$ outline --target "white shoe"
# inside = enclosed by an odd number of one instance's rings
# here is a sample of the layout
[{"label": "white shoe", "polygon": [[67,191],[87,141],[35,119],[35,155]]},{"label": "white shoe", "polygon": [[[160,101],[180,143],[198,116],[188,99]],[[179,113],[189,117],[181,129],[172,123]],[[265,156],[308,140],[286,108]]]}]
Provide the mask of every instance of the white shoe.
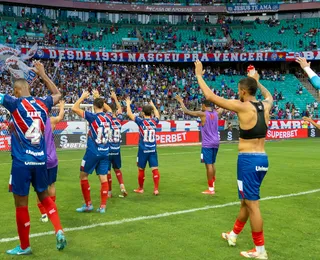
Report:
[{"label": "white shoe", "polygon": [[230,235],[230,232],[226,232],[228,233],[222,233],[222,238],[228,242],[229,246],[236,246],[236,242],[237,238],[233,236]]},{"label": "white shoe", "polygon": [[267,260],[268,258],[267,252],[265,251],[262,253],[258,253],[255,248],[254,249],[247,251],[243,251],[239,254],[242,256],[247,258],[260,259]]},{"label": "white shoe", "polygon": [[47,214],[46,214],[42,215],[42,217],[40,219],[41,222],[44,223],[48,222],[49,219],[48,218]]}]

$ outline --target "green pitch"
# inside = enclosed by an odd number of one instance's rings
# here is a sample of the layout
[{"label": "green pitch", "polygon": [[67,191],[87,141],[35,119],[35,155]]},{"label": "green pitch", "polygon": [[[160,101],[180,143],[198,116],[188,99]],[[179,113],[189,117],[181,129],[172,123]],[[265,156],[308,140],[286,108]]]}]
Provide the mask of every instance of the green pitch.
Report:
[{"label": "green pitch", "polygon": [[[40,233],[38,237],[31,238],[33,256],[27,258],[44,259],[146,259],[151,260],[166,259],[213,259],[217,260],[240,259],[239,251],[254,248],[248,223],[240,237],[236,248],[229,248],[226,242],[221,239],[221,232],[228,231],[232,228],[239,206],[226,203],[237,202],[236,172],[237,144],[222,144],[218,153],[217,167],[216,196],[207,196],[200,193],[207,188],[204,166],[200,164],[200,147],[167,147],[158,149],[161,176],[160,185],[160,196],[156,197],[152,195],[153,189],[152,175],[150,169],[146,171],[145,194],[135,194],[131,191],[137,187],[136,148],[122,148],[124,181],[129,194],[128,198],[117,198],[120,193],[116,177],[113,172],[113,198],[108,200],[106,214],[90,213],[76,213],[75,209],[83,204],[79,181],[79,167],[84,151],[73,150],[57,152],[60,160],[57,187],[57,203],[62,223],[65,228],[71,228],[66,234],[69,246],[60,253],[55,248],[55,235],[45,235],[41,233],[53,230],[51,223],[41,223],[34,192],[30,192],[29,207],[31,218],[31,234]],[[270,260],[320,259],[320,247],[319,230],[320,212],[319,151],[320,139],[292,141],[271,142],[266,145],[270,166],[262,187],[261,197],[285,195],[319,189],[318,192],[291,197],[273,198],[260,202],[265,224],[265,240]],[[8,238],[16,237],[15,213],[12,195],[7,192],[10,167],[10,154],[0,153],[1,178],[0,183],[1,208],[0,213],[0,259],[17,259],[5,255],[4,251],[17,245],[18,241],[7,242]],[[90,176],[91,195],[95,208],[99,206],[100,187],[97,176]],[[211,207],[196,211],[185,211],[207,206]],[[85,229],[85,227],[100,223],[106,224]],[[180,214],[170,214],[179,211]],[[221,205],[225,207],[213,207]]]}]

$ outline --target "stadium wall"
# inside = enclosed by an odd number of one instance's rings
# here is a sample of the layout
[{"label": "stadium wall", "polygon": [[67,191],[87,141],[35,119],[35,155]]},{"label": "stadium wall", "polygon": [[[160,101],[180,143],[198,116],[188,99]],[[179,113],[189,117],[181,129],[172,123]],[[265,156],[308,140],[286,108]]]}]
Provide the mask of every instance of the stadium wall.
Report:
[{"label": "stadium wall", "polygon": [[[195,121],[160,121],[157,130],[157,144],[178,144],[197,143],[201,142],[201,133],[199,130],[199,122]],[[269,128],[266,139],[269,140],[275,140],[299,138],[311,138],[320,137],[320,130],[316,129],[311,125],[304,124],[304,120],[271,120],[269,124]],[[55,137],[55,143],[57,148],[70,149],[82,149],[86,147],[87,140],[85,121],[73,122],[60,122],[57,127],[54,133]],[[125,121],[122,128],[122,145],[138,145],[139,135],[138,128],[134,122],[130,121]],[[239,138],[239,133],[238,129],[229,130],[224,128],[226,122],[223,120],[219,120],[219,133],[221,141],[237,141]],[[6,151],[10,150],[11,140],[6,127],[2,124],[2,128],[0,138],[0,151]]]}]

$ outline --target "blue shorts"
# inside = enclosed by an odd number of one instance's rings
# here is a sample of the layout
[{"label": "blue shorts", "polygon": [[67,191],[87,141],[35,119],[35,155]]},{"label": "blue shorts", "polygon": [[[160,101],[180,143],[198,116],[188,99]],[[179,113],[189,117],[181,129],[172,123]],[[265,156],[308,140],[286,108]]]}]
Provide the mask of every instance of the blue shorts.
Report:
[{"label": "blue shorts", "polygon": [[51,185],[56,182],[57,178],[58,166],[55,166],[55,167],[48,169],[47,168],[48,180],[48,185]]},{"label": "blue shorts", "polygon": [[214,164],[216,161],[217,154],[218,152],[218,148],[202,148],[201,153],[201,163],[210,164]]},{"label": "blue shorts", "polygon": [[237,172],[237,176],[238,188],[239,199],[254,200],[260,200],[260,187],[265,176],[268,170],[268,156],[264,153],[240,153],[238,156]]},{"label": "blue shorts", "polygon": [[137,166],[140,168],[145,169],[148,162],[150,168],[154,167],[158,167],[158,159],[157,152],[153,150],[154,151],[150,152],[148,150],[144,150],[140,149],[138,151],[137,162]]},{"label": "blue shorts", "polygon": [[111,171],[112,167],[114,169],[121,169],[121,155],[120,151],[116,152],[112,152],[112,150],[109,154],[109,169],[107,170]]},{"label": "blue shorts", "polygon": [[46,162],[36,162],[40,165],[30,165],[31,163],[27,165],[23,162],[17,160],[13,160],[12,165],[11,174],[9,184],[9,189],[15,194],[21,196],[26,196],[29,194],[30,182],[34,188],[35,192],[42,192],[48,189],[48,178]]},{"label": "blue shorts", "polygon": [[109,162],[108,155],[98,155],[93,153],[89,150],[87,150],[84,156],[81,164],[80,171],[84,172],[88,174],[93,174],[91,173],[95,170],[97,175],[106,175],[108,172],[109,166]]}]

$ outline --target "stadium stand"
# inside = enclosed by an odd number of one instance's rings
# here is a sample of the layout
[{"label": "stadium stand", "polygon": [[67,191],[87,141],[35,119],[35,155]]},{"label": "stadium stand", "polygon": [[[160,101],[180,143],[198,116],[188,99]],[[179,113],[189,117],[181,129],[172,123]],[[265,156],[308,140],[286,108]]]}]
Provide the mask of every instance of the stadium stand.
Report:
[{"label": "stadium stand", "polygon": [[16,17],[13,21],[13,16],[7,18],[8,13],[2,13],[4,16],[0,24],[0,41],[10,44],[18,44],[27,45],[31,38],[42,46],[49,46],[96,50],[118,50],[125,49],[121,41],[125,38],[137,38],[139,42],[139,47],[125,47],[132,52],[143,51],[165,51],[174,50],[179,52],[190,51],[212,52],[217,51],[291,51],[301,51],[316,50],[320,43],[320,37],[318,32],[320,27],[320,18],[314,18],[277,20],[271,18],[265,21],[259,20],[246,22],[239,20],[233,21],[229,18],[219,18],[216,25],[203,20],[193,21],[188,19],[173,25],[164,20],[152,20],[143,25],[135,19],[121,19],[115,24],[104,18],[99,20],[92,18],[86,23],[73,16],[63,17],[58,20],[52,20],[44,16],[26,14],[24,18]]},{"label": "stadium stand", "polygon": [[[159,108],[163,118],[170,119],[189,119],[188,116],[183,115],[181,111],[177,109],[177,104],[174,98],[177,93],[184,97],[186,104],[193,109],[200,109],[200,104],[203,96],[197,84],[194,76],[193,67],[182,67],[159,64],[155,65],[111,64],[103,63],[64,61],[60,64],[56,61],[46,61],[45,66],[50,75],[53,75],[56,67],[60,67],[55,77],[55,81],[62,91],[65,99],[67,103],[74,103],[85,89],[91,90],[98,89],[105,98],[110,102],[109,94],[110,90],[114,90],[120,98],[123,106],[125,97],[129,95],[134,98],[134,102],[133,110],[138,113],[143,105],[152,98]],[[317,117],[318,115],[317,105],[314,105],[315,99],[301,84],[299,80],[292,74],[281,74],[277,71],[267,70],[262,70],[261,75],[261,82],[273,93],[275,102],[272,117],[275,118],[299,118],[304,115],[312,114]],[[228,98],[234,99],[238,98],[238,91],[237,82],[243,77],[244,72],[228,69],[222,69],[211,67],[206,67],[205,79],[209,86],[213,88],[218,95]],[[5,71],[0,74],[1,93],[10,93],[11,87],[10,77]],[[46,94],[44,87],[33,87],[32,94],[38,96],[42,96]],[[229,118],[233,118],[235,114],[229,113],[225,115]],[[33,86],[41,86],[37,80]],[[257,99],[261,99],[260,94]],[[93,101],[89,99],[89,103]]]}]

